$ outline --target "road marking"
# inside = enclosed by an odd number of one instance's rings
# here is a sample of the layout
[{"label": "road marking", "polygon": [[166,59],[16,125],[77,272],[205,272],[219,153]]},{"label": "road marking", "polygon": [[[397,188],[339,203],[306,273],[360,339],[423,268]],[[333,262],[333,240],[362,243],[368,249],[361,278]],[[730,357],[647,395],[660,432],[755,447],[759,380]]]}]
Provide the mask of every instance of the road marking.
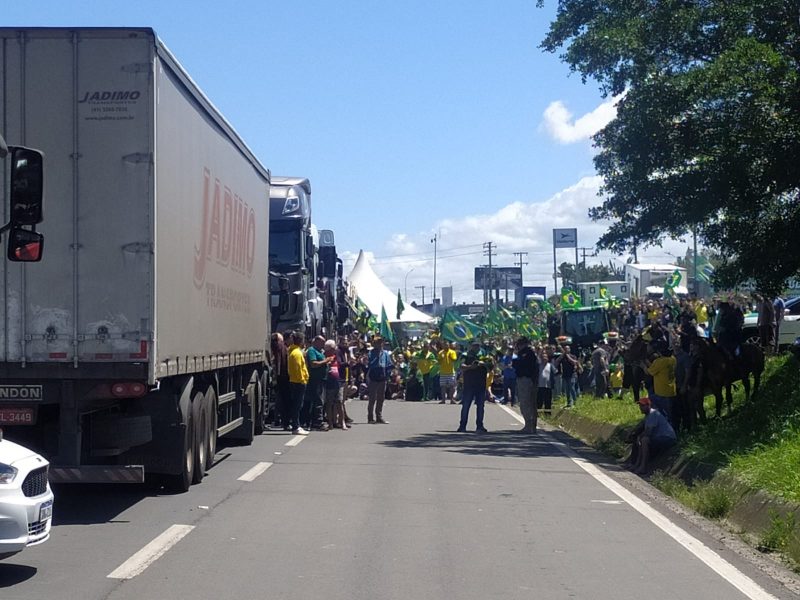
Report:
[{"label": "road marking", "polygon": [[589,502],[593,503],[597,503],[609,505],[620,505],[624,503],[623,501],[619,500],[592,500]]},{"label": "road marking", "polygon": [[107,578],[128,580],[135,577],[141,573],[195,528],[194,526],[177,524],[170,527],[140,550],[107,576]]},{"label": "road marking", "polygon": [[[777,598],[765,590],[754,581],[703,543],[675,524],[662,514],[603,472],[597,467],[579,456],[568,446],[545,436],[545,441],[555,446],[582,469],[671,537],[724,579],[752,600],[777,600]],[[506,406],[498,405],[510,414],[520,423],[524,423],[524,419]]]},{"label": "road marking", "polygon": [[253,481],[262,474],[274,464],[270,462],[260,462],[250,469],[245,473],[237,479],[240,481],[252,482]]},{"label": "road marking", "polygon": [[296,446],[304,440],[307,436],[305,435],[295,435],[287,442],[286,442],[285,446],[289,446],[292,447]]}]

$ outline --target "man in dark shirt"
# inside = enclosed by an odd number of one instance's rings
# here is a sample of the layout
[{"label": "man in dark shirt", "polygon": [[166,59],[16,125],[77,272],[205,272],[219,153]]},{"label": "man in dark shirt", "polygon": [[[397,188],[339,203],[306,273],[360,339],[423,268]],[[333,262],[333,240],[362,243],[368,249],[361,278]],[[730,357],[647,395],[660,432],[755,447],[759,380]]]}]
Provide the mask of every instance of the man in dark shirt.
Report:
[{"label": "man in dark shirt", "polygon": [[488,370],[487,363],[482,360],[480,354],[480,342],[473,339],[469,350],[462,362],[463,384],[463,389],[461,402],[462,408],[458,432],[466,432],[469,411],[473,400],[476,405],[476,433],[483,433],[487,431],[484,426],[484,404],[486,396],[486,385]]},{"label": "man in dark shirt", "polygon": [[513,359],[512,364],[516,374],[517,388],[517,396],[520,408],[524,421],[524,426],[521,431],[525,433],[536,433],[537,413],[535,397],[538,380],[538,366],[536,356],[527,337],[523,336],[516,341],[516,358]]}]

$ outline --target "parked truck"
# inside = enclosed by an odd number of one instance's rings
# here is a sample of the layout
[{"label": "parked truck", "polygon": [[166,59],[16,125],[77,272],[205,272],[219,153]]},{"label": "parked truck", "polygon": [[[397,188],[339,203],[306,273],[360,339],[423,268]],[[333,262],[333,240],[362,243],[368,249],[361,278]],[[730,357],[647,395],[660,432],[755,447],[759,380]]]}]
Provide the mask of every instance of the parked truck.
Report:
[{"label": "parked truck", "polygon": [[[271,181],[270,196],[270,238],[269,251],[271,303],[273,311],[273,329],[279,332],[302,331],[310,338],[322,332],[323,321],[323,300],[318,288],[319,266],[319,234],[312,221],[311,194],[310,181],[306,178],[274,176]],[[286,297],[288,293],[288,301],[281,302],[281,296]]]},{"label": "parked truck", "polygon": [[673,289],[678,297],[688,297],[686,269],[675,265],[667,264],[649,264],[633,263],[625,265],[625,280],[631,297],[658,299],[662,298],[664,291],[664,285],[676,270],[681,274],[681,282]]},{"label": "parked truck", "polygon": [[44,259],[34,266],[1,263],[0,338],[0,421],[9,437],[49,457],[53,482],[140,482],[148,474],[162,474],[179,491],[202,479],[215,454],[218,437],[227,435],[249,443],[259,430],[269,387],[268,348],[269,329],[268,256],[270,173],[196,85],[150,28],[0,28],[0,91],[7,139],[40,148],[47,157],[47,216],[41,228],[49,243]]}]

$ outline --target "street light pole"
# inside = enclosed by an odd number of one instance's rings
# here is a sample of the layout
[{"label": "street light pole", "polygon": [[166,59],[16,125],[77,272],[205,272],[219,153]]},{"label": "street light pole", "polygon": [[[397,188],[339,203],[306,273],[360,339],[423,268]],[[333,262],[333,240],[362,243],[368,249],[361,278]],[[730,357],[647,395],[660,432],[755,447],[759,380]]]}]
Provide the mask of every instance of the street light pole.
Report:
[{"label": "street light pole", "polygon": [[436,293],[437,256],[438,238],[438,233],[433,236],[430,242],[434,244],[433,279],[432,304],[432,311],[435,315],[436,309],[435,305]]},{"label": "street light pole", "polygon": [[407,279],[409,274],[414,270],[413,266],[406,274],[404,280],[404,296],[407,302],[408,299],[407,284]]}]

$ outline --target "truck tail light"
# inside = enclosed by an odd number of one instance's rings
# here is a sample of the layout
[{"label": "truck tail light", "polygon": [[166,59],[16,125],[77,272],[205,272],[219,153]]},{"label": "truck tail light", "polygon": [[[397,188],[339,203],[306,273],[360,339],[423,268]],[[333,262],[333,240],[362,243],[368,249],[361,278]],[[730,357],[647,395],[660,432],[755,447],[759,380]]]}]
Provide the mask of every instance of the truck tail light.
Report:
[{"label": "truck tail light", "polygon": [[139,382],[119,382],[111,385],[111,391],[112,395],[119,398],[142,397],[147,393],[147,387],[143,384]]}]

